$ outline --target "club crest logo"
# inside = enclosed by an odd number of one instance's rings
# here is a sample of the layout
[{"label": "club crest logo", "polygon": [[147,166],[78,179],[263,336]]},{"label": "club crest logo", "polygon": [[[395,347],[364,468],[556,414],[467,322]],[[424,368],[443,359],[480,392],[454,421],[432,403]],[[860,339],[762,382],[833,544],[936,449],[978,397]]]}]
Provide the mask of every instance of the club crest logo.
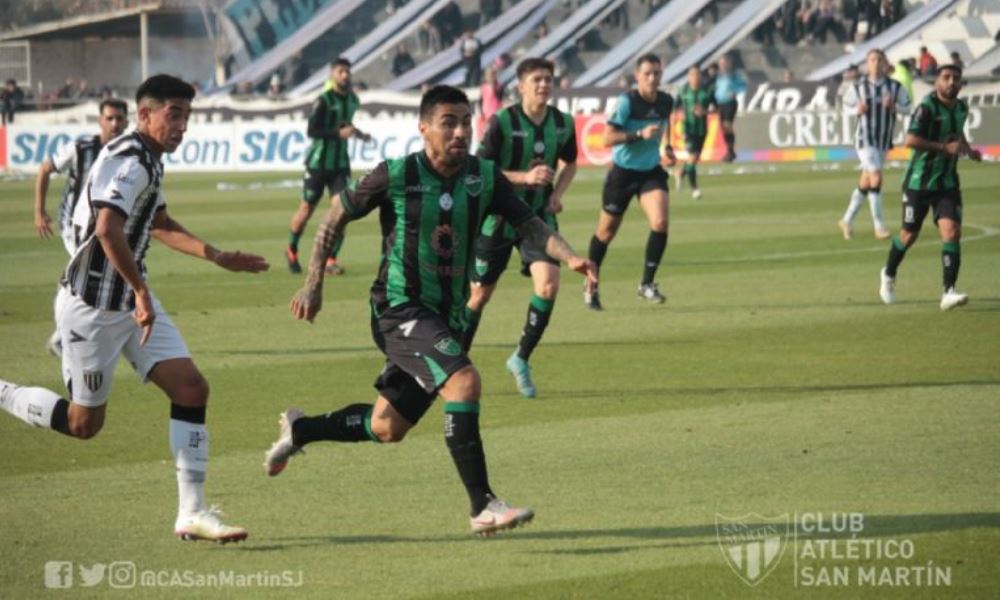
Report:
[{"label": "club crest logo", "polygon": [[443,193],[439,198],[439,205],[441,209],[446,211],[450,210],[453,206],[454,202],[452,196],[447,193]]},{"label": "club crest logo", "polygon": [[464,181],[465,187],[468,194],[474,196],[478,196],[482,191],[482,178],[477,175],[467,175]]},{"label": "club crest logo", "polygon": [[474,268],[476,273],[481,276],[485,275],[488,269],[489,264],[487,261],[477,257],[475,260]]},{"label": "club crest logo", "polygon": [[101,387],[103,383],[103,373],[99,371],[83,371],[83,380],[88,389],[92,392],[97,392]]},{"label": "club crest logo", "polygon": [[446,337],[435,343],[434,348],[441,353],[450,356],[459,356],[461,353],[461,347],[456,340],[450,337]]},{"label": "club crest logo", "polygon": [[738,576],[749,586],[755,586],[765,579],[777,566],[786,548],[790,533],[789,517],[787,513],[773,517],[764,517],[753,512],[739,517],[729,517],[716,513],[716,530],[720,549],[727,563]]},{"label": "club crest logo", "polygon": [[543,141],[540,140],[535,142],[533,146],[533,150],[535,154],[543,154],[545,150],[545,145]]}]

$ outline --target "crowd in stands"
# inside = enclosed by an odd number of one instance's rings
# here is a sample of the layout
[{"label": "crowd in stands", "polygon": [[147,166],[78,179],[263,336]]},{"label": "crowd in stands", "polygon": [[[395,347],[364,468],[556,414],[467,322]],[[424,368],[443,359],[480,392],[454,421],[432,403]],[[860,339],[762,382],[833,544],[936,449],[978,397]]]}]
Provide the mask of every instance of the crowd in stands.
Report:
[{"label": "crowd in stands", "polygon": [[790,0],[754,30],[753,36],[758,42],[768,45],[774,45],[777,39],[791,45],[825,44],[830,37],[839,43],[859,42],[867,40],[880,33],[901,19],[905,14],[904,0]]}]

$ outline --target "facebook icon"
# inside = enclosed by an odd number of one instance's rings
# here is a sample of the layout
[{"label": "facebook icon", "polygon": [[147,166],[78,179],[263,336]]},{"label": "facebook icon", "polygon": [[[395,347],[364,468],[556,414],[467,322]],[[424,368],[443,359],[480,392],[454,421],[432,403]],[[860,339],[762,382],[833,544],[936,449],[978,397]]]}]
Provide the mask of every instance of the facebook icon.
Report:
[{"label": "facebook icon", "polygon": [[50,561],[45,564],[45,588],[63,589],[72,587],[73,583],[73,564],[69,561]]}]

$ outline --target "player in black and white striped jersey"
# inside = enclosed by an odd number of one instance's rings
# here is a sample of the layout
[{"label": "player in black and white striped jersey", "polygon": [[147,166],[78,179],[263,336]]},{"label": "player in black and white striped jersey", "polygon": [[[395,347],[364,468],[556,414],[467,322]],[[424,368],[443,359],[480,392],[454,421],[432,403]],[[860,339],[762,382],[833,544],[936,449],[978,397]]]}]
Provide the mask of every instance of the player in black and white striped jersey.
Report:
[{"label": "player in black and white striped jersey", "polygon": [[[41,238],[48,239],[53,235],[52,223],[45,206],[50,177],[54,173],[66,173],[67,180],[59,210],[59,230],[67,253],[72,256],[75,250],[75,242],[72,230],[72,215],[92,165],[103,146],[123,133],[128,123],[126,102],[119,99],[107,99],[100,102],[98,123],[100,130],[98,135],[83,136],[72,142],[65,144],[49,158],[43,161],[36,178],[34,201],[34,227]],[[61,355],[62,343],[57,330],[50,337],[46,347],[56,356]]]},{"label": "player in black and white striped jersey", "polygon": [[98,434],[104,423],[108,396],[119,356],[125,356],[142,379],[156,384],[170,400],[169,442],[177,470],[179,502],[174,532],[183,539],[205,539],[223,542],[246,539],[245,529],[222,524],[218,511],[205,505],[204,486],[208,456],[208,433],[205,425],[208,385],[191,358],[182,336],[147,285],[143,260],[152,236],[171,249],[211,261],[226,270],[256,272],[269,268],[262,256],[221,251],[196,237],[168,215],[161,185],[163,175],[162,154],[174,152],[183,140],[195,91],[188,83],[169,75],[157,75],[143,82],[136,94],[138,129],[109,142],[94,162],[73,216],[73,239],[76,249],[63,276],[56,302],[56,319],[63,342],[62,371],[69,393],[68,399],[41,387],[25,387],[0,379],[0,408],[31,425],[49,428],[74,438],[89,439]]},{"label": "player in black and white striped jersey", "polygon": [[848,208],[838,223],[844,238],[850,240],[853,236],[853,220],[867,197],[873,221],[875,238],[886,239],[891,235],[883,220],[881,188],[883,163],[886,152],[891,148],[894,129],[899,112],[909,110],[911,99],[900,83],[888,77],[889,63],[884,52],[879,49],[871,49],[866,56],[867,76],[860,79],[846,90],[843,100],[845,108],[856,111],[858,118],[855,146],[861,163],[861,171],[858,186],[852,194]]}]

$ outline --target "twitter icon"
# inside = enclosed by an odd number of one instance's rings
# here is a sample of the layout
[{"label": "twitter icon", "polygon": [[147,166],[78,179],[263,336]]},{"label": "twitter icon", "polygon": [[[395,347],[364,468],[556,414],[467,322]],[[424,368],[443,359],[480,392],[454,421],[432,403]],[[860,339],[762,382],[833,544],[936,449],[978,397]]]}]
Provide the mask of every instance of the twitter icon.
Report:
[{"label": "twitter icon", "polygon": [[105,575],[106,565],[101,563],[96,563],[88,569],[85,565],[81,564],[78,565],[81,582],[81,587],[93,587],[99,584],[103,581]]}]

